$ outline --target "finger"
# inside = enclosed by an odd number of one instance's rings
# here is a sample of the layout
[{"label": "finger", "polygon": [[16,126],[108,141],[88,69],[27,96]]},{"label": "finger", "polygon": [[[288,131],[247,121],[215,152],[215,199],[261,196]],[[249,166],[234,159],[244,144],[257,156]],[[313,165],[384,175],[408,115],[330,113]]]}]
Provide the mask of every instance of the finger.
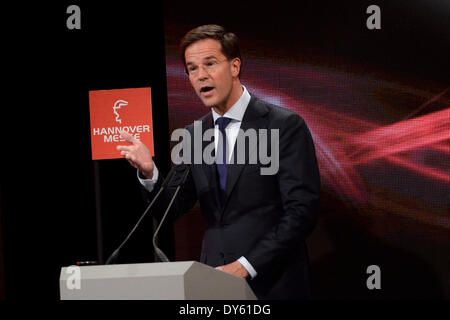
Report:
[{"label": "finger", "polygon": [[133,167],[138,168],[138,163],[136,161],[136,157],[128,152],[126,151],[121,151],[120,153]]},{"label": "finger", "polygon": [[138,142],[138,140],[134,138],[131,134],[125,131],[119,131],[120,136],[127,141],[133,144],[139,143]]},{"label": "finger", "polygon": [[134,163],[136,166],[138,163],[137,158],[134,154],[130,153],[126,153],[128,154],[124,157],[131,163],[131,162]]},{"label": "finger", "polygon": [[120,153],[130,164],[131,165],[136,168],[138,168],[138,166],[136,162],[134,161],[134,157],[133,157],[128,153],[130,152],[125,151],[121,151]]},{"label": "finger", "polygon": [[129,146],[119,145],[115,148],[119,151],[125,151],[129,152],[132,151],[132,146]]},{"label": "finger", "polygon": [[134,161],[134,158],[130,153],[126,152],[125,157],[128,161]]},{"label": "finger", "polygon": [[137,169],[139,169],[137,165],[134,161],[129,160],[127,161],[131,164],[130,165]]}]

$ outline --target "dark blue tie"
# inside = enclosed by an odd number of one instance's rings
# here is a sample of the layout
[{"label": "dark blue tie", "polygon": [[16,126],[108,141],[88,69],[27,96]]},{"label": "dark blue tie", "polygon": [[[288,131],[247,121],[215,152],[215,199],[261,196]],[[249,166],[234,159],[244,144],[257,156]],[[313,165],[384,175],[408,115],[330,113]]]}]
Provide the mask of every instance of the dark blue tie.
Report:
[{"label": "dark blue tie", "polygon": [[227,172],[228,168],[227,147],[227,141],[225,129],[232,119],[225,117],[219,117],[215,122],[219,129],[219,138],[216,153],[216,164],[219,177],[220,189],[222,193],[221,198],[224,199],[226,184]]}]

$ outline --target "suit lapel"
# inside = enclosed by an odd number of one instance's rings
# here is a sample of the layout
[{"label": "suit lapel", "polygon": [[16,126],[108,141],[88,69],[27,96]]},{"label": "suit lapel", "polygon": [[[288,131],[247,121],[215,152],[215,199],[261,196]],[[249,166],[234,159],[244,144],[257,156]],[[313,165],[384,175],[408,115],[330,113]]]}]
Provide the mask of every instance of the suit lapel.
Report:
[{"label": "suit lapel", "polygon": [[263,115],[268,112],[267,108],[258,102],[258,99],[252,96],[243,118],[240,129],[233,151],[234,163],[229,165],[228,169],[226,187],[226,196],[222,211],[222,215],[225,208],[236,183],[246,164],[248,163],[249,157],[253,152],[257,152],[257,145],[250,146],[246,141],[245,148],[245,163],[241,164],[237,163],[237,141],[242,138],[243,133],[250,129],[254,129],[256,132],[257,138],[259,129],[267,128],[267,123]]}]

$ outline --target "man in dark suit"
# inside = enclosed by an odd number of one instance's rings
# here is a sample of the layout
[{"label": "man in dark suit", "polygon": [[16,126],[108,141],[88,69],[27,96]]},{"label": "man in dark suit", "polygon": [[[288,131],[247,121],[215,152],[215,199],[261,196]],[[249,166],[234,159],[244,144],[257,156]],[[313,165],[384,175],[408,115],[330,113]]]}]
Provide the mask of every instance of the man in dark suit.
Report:
[{"label": "man in dark suit", "polygon": [[[252,96],[240,82],[241,59],[236,36],[217,25],[206,25],[194,29],[187,33],[181,44],[182,58],[192,86],[202,102],[212,110],[200,119],[201,130],[194,130],[194,124],[185,127],[193,140],[200,139],[203,152],[208,145],[202,138],[207,129],[214,129],[214,147],[217,164],[204,161],[176,165],[180,172],[189,166],[190,170],[187,180],[170,214],[172,219],[188,211],[198,200],[207,225],[203,241],[201,261],[220,270],[246,279],[259,299],[302,299],[310,297],[308,269],[308,256],[305,241],[316,224],[320,189],[320,180],[313,142],[307,126],[302,118],[289,110],[272,105]],[[124,132],[123,136],[131,145],[118,147],[122,154],[138,171],[141,182],[149,191],[158,190],[162,180],[147,148],[141,142]],[[276,168],[268,174],[262,173],[267,163],[249,161],[255,154],[261,155],[260,149],[264,139],[270,154],[276,156]],[[257,134],[258,140],[256,144],[249,139],[243,139],[249,130],[269,132],[267,136]],[[170,197],[175,188],[168,188],[164,197]],[[191,154],[198,152],[191,143]],[[273,135],[278,141],[273,144]],[[244,152],[242,158],[238,152]],[[245,159],[244,163],[236,160]]]}]

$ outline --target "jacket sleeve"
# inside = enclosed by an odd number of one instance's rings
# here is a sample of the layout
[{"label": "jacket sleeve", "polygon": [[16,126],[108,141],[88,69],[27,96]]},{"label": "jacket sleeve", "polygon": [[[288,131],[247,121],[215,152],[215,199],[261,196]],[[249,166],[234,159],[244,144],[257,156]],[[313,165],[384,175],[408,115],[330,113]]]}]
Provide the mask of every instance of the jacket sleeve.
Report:
[{"label": "jacket sleeve", "polygon": [[320,179],[313,141],[309,130],[303,119],[296,114],[290,114],[280,127],[279,160],[279,168],[277,176],[283,211],[278,222],[245,256],[259,274],[263,273],[271,268],[281,259],[293,253],[305,240],[312,231],[316,223],[319,203],[320,189]]}]

